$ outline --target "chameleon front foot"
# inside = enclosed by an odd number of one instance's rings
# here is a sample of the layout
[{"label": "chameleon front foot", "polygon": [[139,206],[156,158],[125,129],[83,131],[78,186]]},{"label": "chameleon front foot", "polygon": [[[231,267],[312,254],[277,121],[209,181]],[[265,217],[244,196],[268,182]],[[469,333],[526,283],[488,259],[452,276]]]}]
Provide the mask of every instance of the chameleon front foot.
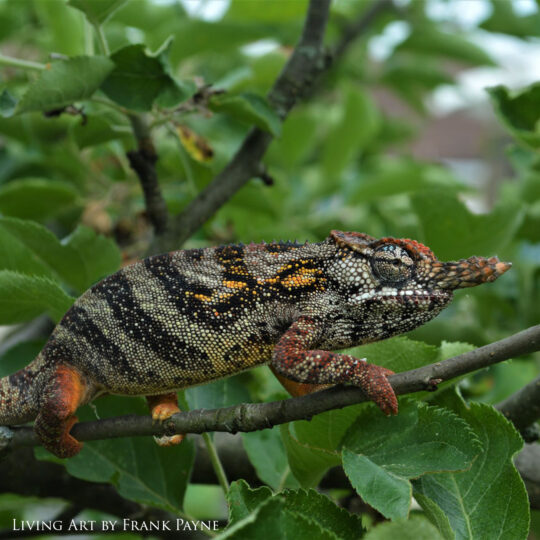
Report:
[{"label": "chameleon front foot", "polygon": [[58,457],[63,458],[72,457],[79,453],[83,445],[70,434],[70,430],[78,420],[74,413],[82,401],[86,392],[86,385],[79,372],[70,366],[59,365],[52,378],[46,387],[42,396],[42,406],[34,425],[34,430],[45,448]]},{"label": "chameleon front foot", "polygon": [[386,415],[394,415],[398,413],[398,401],[393,389],[387,377],[394,374],[394,372],[386,368],[365,362],[365,361],[354,359],[355,363],[355,373],[352,381],[354,385],[360,387],[363,392],[369,400],[375,403],[382,411]]},{"label": "chameleon front foot", "polygon": [[[176,413],[181,412],[178,406],[177,396],[175,392],[167,394],[152,396],[146,396],[147,401],[151,414],[153,422],[162,423],[167,419]],[[177,434],[170,436],[164,435],[160,437],[154,437],[154,439],[159,446],[173,446],[181,443],[184,437],[184,434]]]}]

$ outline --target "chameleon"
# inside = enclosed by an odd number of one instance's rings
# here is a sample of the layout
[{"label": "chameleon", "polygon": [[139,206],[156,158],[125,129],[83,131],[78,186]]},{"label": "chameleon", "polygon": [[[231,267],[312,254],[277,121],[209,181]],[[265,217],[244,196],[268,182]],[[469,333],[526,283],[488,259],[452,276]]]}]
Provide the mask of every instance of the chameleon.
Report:
[{"label": "chameleon", "polygon": [[[181,250],[153,256],[127,266],[97,283],[78,298],[52,332],[42,351],[28,366],[0,380],[0,425],[18,425],[35,419],[34,430],[45,448],[62,459],[76,455],[83,445],[69,432],[77,420],[76,409],[103,394],[145,395],[154,421],[162,421],[179,411],[176,391],[234,374],[267,363],[291,395],[302,395],[333,385],[344,383],[356,386],[387,415],[398,414],[398,401],[388,378],[393,371],[347,354],[334,351],[388,338],[411,330],[429,321],[451,302],[454,290],[494,281],[511,267],[511,263],[476,256],[452,262],[440,262],[429,248],[414,240],[386,237],[378,239],[363,233],[332,230],[324,241],[316,243],[278,242]],[[182,434],[157,441],[163,445],[180,443]]]}]

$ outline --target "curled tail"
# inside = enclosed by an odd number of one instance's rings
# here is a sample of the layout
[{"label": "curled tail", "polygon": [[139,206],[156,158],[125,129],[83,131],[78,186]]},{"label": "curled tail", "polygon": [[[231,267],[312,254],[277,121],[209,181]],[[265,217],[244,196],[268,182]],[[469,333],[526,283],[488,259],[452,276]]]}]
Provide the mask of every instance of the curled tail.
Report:
[{"label": "curled tail", "polygon": [[26,367],[13,374],[0,379],[0,425],[18,425],[32,420],[38,415],[40,391],[50,376],[52,368],[41,352],[33,362]]}]

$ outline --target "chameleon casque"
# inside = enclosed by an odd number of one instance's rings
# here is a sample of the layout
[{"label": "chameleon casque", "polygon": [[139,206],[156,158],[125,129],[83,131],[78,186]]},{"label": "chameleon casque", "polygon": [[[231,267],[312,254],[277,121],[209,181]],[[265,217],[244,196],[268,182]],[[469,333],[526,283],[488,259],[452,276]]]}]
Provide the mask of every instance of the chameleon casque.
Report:
[{"label": "chameleon casque", "polygon": [[[266,243],[177,251],[151,257],[124,268],[93,286],[76,301],[55,329],[41,352],[29,366],[0,380],[0,425],[16,425],[35,419],[34,429],[45,447],[60,458],[76,455],[83,445],[68,432],[77,420],[74,414],[78,407],[105,393],[146,396],[154,419],[163,420],[179,411],[175,390],[224,377],[266,362],[293,396],[308,393],[326,385],[348,383],[357,386],[387,414],[397,414],[397,399],[387,377],[391,371],[356,358],[331,351],[380,340],[414,329],[436,316],[452,300],[453,290],[493,281],[512,266],[496,258],[473,257],[455,262],[439,262],[429,248],[413,240],[388,238],[376,239],[363,233],[332,231],[327,239],[319,243]],[[162,445],[179,443],[182,435],[162,439]]]}]

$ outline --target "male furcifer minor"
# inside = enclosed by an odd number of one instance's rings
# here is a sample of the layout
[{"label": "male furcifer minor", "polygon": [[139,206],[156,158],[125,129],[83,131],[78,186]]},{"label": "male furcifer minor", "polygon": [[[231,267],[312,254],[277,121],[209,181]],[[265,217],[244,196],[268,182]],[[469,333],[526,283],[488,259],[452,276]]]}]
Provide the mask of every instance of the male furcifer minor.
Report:
[{"label": "male furcifer minor", "polygon": [[[433,318],[450,303],[454,290],[493,281],[512,266],[495,258],[472,257],[455,262],[439,262],[429,248],[413,240],[388,238],[376,239],[363,233],[332,231],[327,239],[319,243],[263,243],[178,251],[148,258],[124,268],[93,286],[76,301],[53,331],[44,348],[28,367],[0,380],[0,425],[16,425],[35,419],[34,429],[45,447],[60,458],[77,454],[83,445],[70,434],[78,407],[105,393],[146,396],[154,419],[162,421],[178,411],[176,390],[224,377],[267,362],[292,395],[304,394],[330,384],[345,383],[357,386],[388,415],[398,413],[397,399],[386,377],[393,372],[349,355],[332,351],[380,340],[414,329]],[[163,445],[180,443],[182,434],[160,439]]]}]

